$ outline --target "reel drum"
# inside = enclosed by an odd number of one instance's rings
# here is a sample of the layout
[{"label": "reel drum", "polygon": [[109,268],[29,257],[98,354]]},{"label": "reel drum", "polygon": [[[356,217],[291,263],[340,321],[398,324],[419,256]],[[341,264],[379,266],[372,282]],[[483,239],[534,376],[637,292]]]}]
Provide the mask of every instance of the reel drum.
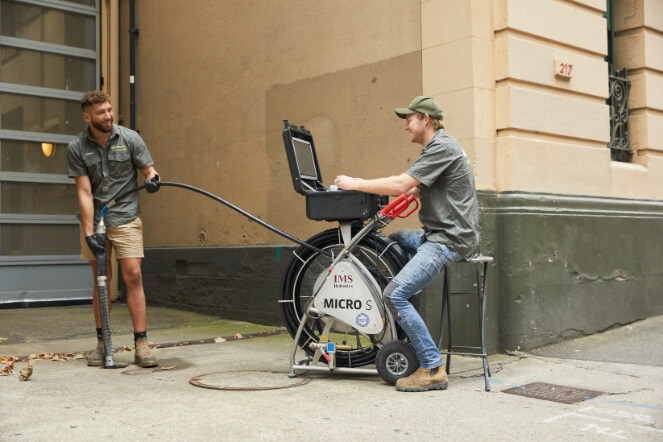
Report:
[{"label": "reel drum", "polygon": [[[283,278],[279,303],[286,327],[292,337],[296,337],[297,331],[303,316],[314,292],[314,287],[321,274],[328,271],[333,258],[300,246],[294,253]],[[378,284],[381,292],[406,263],[407,258],[399,246],[380,233],[370,231],[352,251],[353,256],[361,262]],[[336,354],[336,363],[338,367],[357,367],[374,363],[377,352],[385,332],[368,337],[361,334],[354,328],[343,324],[338,321],[334,321],[327,340],[340,344]],[[297,345],[310,356],[315,354],[315,345],[319,343],[328,319],[311,315],[307,319]],[[310,238],[306,242],[335,256],[345,247],[338,228],[324,231]],[[403,339],[406,334],[397,326],[398,339]]]}]

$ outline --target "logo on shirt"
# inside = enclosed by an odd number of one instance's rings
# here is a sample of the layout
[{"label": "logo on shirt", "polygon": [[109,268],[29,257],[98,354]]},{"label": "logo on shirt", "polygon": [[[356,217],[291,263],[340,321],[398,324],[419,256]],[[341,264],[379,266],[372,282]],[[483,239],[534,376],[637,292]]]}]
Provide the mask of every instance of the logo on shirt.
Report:
[{"label": "logo on shirt", "polygon": [[114,152],[127,152],[128,150],[127,146],[125,145],[115,145],[111,146],[111,151]]}]

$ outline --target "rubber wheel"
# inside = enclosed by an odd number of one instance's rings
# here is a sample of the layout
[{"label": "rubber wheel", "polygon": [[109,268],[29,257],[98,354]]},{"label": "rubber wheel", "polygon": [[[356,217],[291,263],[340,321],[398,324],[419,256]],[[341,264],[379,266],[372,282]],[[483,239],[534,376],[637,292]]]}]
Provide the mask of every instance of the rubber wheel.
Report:
[{"label": "rubber wheel", "polygon": [[378,373],[384,381],[393,386],[398,379],[408,376],[419,368],[419,362],[414,349],[409,342],[401,341],[391,341],[384,345],[378,350],[375,361]]},{"label": "rubber wheel", "polygon": [[[282,280],[279,304],[286,328],[294,339],[307,304],[311,299],[311,295],[316,278],[331,265],[331,258],[302,246],[295,251]],[[380,233],[370,232],[360,243],[353,253],[367,268],[383,290],[391,280],[407,262],[407,258],[399,246]],[[335,322],[329,338],[332,342],[352,346],[351,350],[336,350],[336,363],[338,367],[357,367],[374,363],[378,342],[361,335],[354,329]],[[344,248],[339,228],[324,231],[310,238],[306,242],[320,249],[336,254]],[[315,354],[308,345],[318,342],[326,323],[323,318],[308,318],[298,345],[309,355]],[[399,339],[404,338],[404,333],[397,326]]]}]

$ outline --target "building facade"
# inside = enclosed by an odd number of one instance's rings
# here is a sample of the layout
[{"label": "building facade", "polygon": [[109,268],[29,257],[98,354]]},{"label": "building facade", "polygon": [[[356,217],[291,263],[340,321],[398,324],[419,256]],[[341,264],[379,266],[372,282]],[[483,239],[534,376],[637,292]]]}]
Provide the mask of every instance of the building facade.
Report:
[{"label": "building facade", "polygon": [[[282,120],[305,126],[314,134],[324,181],[340,173],[369,178],[402,173],[418,155],[392,110],[420,94],[435,96],[444,108],[446,130],[460,140],[472,162],[480,195],[483,253],[496,257],[489,278],[489,342],[491,349],[526,349],[663,313],[660,260],[663,225],[663,5],[659,0],[393,0],[317,2],[303,1],[141,1],[103,0],[99,3],[101,36],[100,68],[104,86],[111,89],[117,119],[128,125],[130,117],[149,146],[163,180],[187,183],[208,190],[302,240],[333,225],[306,219],[304,200],[293,192],[281,136]],[[141,195],[147,252],[144,271],[148,299],[165,305],[203,310],[239,319],[278,324],[279,279],[293,245],[222,205],[178,189],[166,188],[154,195]],[[434,285],[422,305],[432,328],[440,327]],[[391,223],[389,230],[418,227],[416,218]]]}]

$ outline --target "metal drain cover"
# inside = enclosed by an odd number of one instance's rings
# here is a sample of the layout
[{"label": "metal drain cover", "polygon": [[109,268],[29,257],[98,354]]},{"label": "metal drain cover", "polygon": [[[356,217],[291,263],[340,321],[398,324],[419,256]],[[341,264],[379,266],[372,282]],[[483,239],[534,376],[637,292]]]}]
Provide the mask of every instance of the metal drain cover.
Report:
[{"label": "metal drain cover", "polygon": [[596,397],[604,393],[603,392],[576,388],[539,382],[535,382],[521,386],[511,388],[501,391],[505,393],[562,403],[571,404],[579,402]]}]

